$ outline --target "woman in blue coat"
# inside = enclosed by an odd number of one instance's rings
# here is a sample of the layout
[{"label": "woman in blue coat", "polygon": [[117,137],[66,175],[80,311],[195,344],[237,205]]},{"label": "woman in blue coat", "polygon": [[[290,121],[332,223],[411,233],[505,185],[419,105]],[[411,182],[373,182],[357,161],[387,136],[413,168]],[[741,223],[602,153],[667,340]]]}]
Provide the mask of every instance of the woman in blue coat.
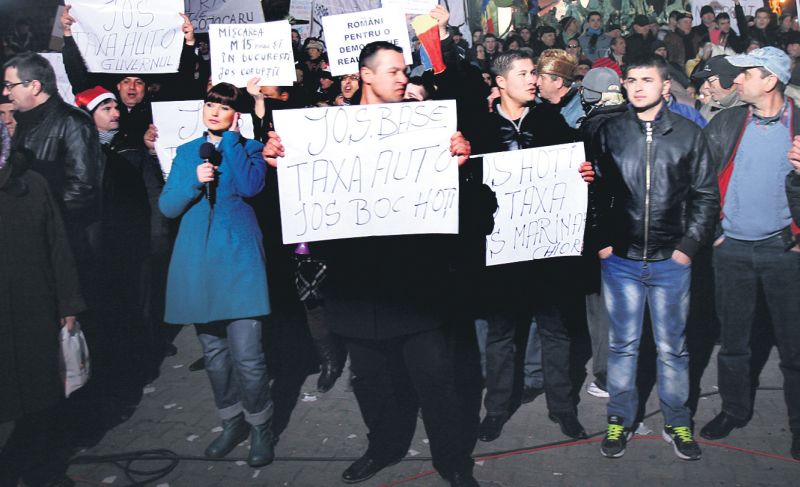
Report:
[{"label": "woman in blue coat", "polygon": [[[270,313],[262,236],[253,209],[244,199],[256,195],[263,189],[266,167],[261,155],[263,144],[242,137],[236,130],[239,116],[236,108],[241,101],[241,92],[232,85],[222,82],[208,91],[203,108],[203,122],[209,130],[204,136],[178,147],[172,169],[159,200],[160,209],[168,218],[182,218],[169,267],[166,301],[165,322],[179,324],[194,324],[204,352],[205,366],[223,424],[223,432],[205,451],[206,456],[216,458],[225,456],[250,433],[251,445],[247,463],[254,467],[270,464],[273,458],[272,434],[270,428],[272,409],[265,359],[261,344],[262,318]],[[201,153],[210,160],[204,161]]]}]

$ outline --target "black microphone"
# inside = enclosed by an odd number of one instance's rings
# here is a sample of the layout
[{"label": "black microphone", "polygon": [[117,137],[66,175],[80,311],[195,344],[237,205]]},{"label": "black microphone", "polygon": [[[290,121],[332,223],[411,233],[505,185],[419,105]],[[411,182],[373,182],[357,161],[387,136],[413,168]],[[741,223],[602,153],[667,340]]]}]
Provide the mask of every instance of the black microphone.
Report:
[{"label": "black microphone", "polygon": [[[203,162],[204,163],[215,163],[217,151],[213,144],[209,142],[204,142],[199,149],[199,155]],[[211,194],[214,192],[214,181],[205,183],[205,194],[206,198],[213,207],[215,195]]]}]

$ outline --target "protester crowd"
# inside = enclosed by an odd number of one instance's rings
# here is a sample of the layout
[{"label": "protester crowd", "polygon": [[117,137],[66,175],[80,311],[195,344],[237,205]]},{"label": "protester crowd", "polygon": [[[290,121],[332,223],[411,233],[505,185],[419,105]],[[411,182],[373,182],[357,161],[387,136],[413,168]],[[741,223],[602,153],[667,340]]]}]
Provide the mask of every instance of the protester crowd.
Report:
[{"label": "protester crowd", "polygon": [[[271,464],[278,438],[271,428],[275,390],[270,391],[271,364],[261,326],[274,321],[306,330],[319,360],[318,390],[327,392],[342,374],[350,381],[370,436],[366,453],[342,473],[344,483],[362,482],[405,456],[421,410],[436,470],[453,486],[474,486],[472,451],[478,441],[493,442],[515,410],[543,395],[550,418],[568,438],[586,438],[578,409],[581,390],[608,400],[608,426],[600,451],[608,458],[621,458],[632,435],[643,425],[644,403],[656,384],[664,420],[663,436],[680,459],[697,460],[703,456],[694,435],[716,441],[750,421],[764,351],[773,345],[753,328],[769,324],[780,358],[794,459],[800,460],[800,226],[800,125],[795,102],[800,93],[800,34],[796,16],[778,16],[765,6],[749,18],[737,2],[733,17],[703,6],[698,26],[686,10],[622,16],[588,9],[528,16],[501,35],[476,29],[466,40],[441,5],[430,12],[439,29],[443,59],[432,61],[414,38],[413,66],[406,66],[400,48],[385,42],[369,43],[360,53],[358,73],[332,77],[324,40],[291,34],[298,82],[291,86],[210,84],[210,41],[183,15],[184,44],[177,74],[90,73],[70,31],[75,21],[67,5],[60,20],[64,33],[63,64],[76,96],[74,107],[61,100],[49,61],[32,52],[26,21],[5,38],[0,123],[0,358],[5,379],[0,384],[0,421],[16,421],[15,430],[0,455],[1,485],[70,485],[71,481],[47,461],[55,411],[65,404],[55,362],[58,325],[85,330],[92,354],[95,380],[110,388],[118,371],[133,368],[152,379],[160,357],[178,352],[170,342],[172,325],[194,325],[204,356],[194,367],[206,369],[224,429],[205,454],[220,459],[249,436],[249,466]],[[457,101],[458,129],[448,143],[460,166],[459,234],[375,237],[283,245],[276,173],[285,149],[271,119],[277,109],[440,100]],[[588,161],[579,168],[589,193],[583,255],[486,267],[487,235],[491,234],[498,199],[483,181],[481,154],[525,149],[583,141]],[[203,99],[204,136],[179,147],[166,180],[154,148],[163,127],[153,125],[152,102]],[[695,428],[701,378],[717,341],[721,411],[710,423]],[[245,139],[238,130],[241,118],[252,117],[256,140]]]}]

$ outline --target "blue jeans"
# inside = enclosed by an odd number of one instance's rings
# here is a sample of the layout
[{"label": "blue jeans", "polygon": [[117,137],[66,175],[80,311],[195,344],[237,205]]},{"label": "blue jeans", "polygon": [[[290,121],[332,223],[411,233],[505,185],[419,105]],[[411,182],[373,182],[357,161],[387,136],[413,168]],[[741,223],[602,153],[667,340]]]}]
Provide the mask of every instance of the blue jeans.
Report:
[{"label": "blue jeans", "polygon": [[195,326],[197,335],[203,349],[206,370],[213,390],[216,406],[222,420],[230,419],[243,412],[248,423],[258,425],[268,422],[272,418],[273,404],[271,398],[265,358],[261,343],[262,326],[261,321],[254,319],[240,319]]},{"label": "blue jeans", "polygon": [[638,405],[638,395],[636,385],[636,374],[645,303],[649,306],[654,339],[657,351],[657,380],[661,409],[666,424],[674,426],[691,426],[691,417],[687,406],[689,387],[689,358],[685,340],[685,325],[688,312],[691,266],[681,264],[671,259],[659,261],[635,261],[613,255],[601,261],[603,294],[609,314],[609,347],[607,384],[609,393],[608,415],[621,416],[625,427],[633,427]]}]

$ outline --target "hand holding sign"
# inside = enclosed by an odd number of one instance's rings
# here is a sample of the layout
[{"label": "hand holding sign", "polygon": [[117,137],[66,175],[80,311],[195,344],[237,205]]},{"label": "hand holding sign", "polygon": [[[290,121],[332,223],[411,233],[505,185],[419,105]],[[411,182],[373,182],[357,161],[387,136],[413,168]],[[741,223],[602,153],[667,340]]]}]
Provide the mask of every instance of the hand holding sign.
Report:
[{"label": "hand holding sign", "polygon": [[183,43],[182,22],[177,14],[183,10],[183,0],[140,0],[133,2],[126,0],[72,0],[72,4],[62,16],[62,23],[75,40],[90,72],[129,73],[177,73]]},{"label": "hand holding sign", "polygon": [[399,103],[278,111],[274,113],[275,124],[283,140],[273,131],[262,153],[267,163],[274,166],[278,157],[286,157],[277,165],[284,244],[366,236],[432,233],[458,233],[458,162],[466,160],[471,152],[470,143],[456,131],[455,101],[447,100],[415,103]]}]

